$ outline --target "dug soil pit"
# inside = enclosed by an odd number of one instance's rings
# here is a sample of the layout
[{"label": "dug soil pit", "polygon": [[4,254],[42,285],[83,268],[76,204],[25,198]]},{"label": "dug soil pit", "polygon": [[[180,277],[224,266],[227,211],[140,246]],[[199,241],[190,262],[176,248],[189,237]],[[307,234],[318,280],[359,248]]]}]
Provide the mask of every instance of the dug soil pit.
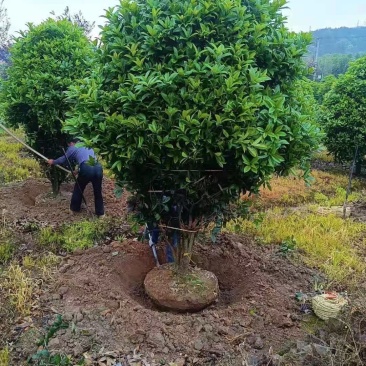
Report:
[{"label": "dug soil pit", "polygon": [[144,281],[144,287],[147,294],[158,307],[162,309],[178,311],[182,312],[187,311],[199,311],[205,308],[216,300],[219,293],[219,289],[217,277],[211,272],[197,268],[192,268],[183,273],[176,272],[173,265],[165,265],[158,268],[155,268],[148,273]]},{"label": "dug soil pit", "polygon": [[[9,184],[4,186],[0,187],[0,211],[8,224],[13,223],[19,225],[23,224],[27,222],[41,223],[45,225],[55,225],[70,222],[78,221],[90,217],[85,207],[80,214],[73,215],[69,213],[70,200],[74,185],[72,182],[62,183],[60,195],[54,198],[51,193],[51,183],[46,179],[30,179],[23,182]],[[103,181],[103,193],[106,215],[114,217],[123,217],[126,212],[126,194],[119,199],[114,196],[114,182],[106,176]],[[84,193],[89,210],[94,212],[94,197],[92,187],[90,183],[86,188]]]},{"label": "dug soil pit", "polygon": [[[67,257],[56,276],[58,282],[44,292],[41,308],[62,314],[66,320],[73,321],[77,327],[58,334],[53,347],[66,353],[97,352],[101,349],[128,353],[137,348],[150,359],[172,361],[185,359],[186,364],[206,365],[242,365],[243,353],[257,357],[268,353],[270,346],[275,353],[306,336],[300,322],[305,316],[300,311],[300,304],[295,299],[295,292],[311,292],[314,272],[300,264],[293,264],[289,259],[278,254],[278,248],[254,244],[246,237],[222,234],[219,245],[205,244],[197,245],[193,261],[199,267],[214,273],[219,280],[220,294],[217,302],[198,313],[181,313],[163,312],[156,308],[143,289],[143,283],[147,273],[154,268],[154,260],[148,244],[131,240],[90,249],[80,254]],[[162,280],[161,287],[166,285]]]}]

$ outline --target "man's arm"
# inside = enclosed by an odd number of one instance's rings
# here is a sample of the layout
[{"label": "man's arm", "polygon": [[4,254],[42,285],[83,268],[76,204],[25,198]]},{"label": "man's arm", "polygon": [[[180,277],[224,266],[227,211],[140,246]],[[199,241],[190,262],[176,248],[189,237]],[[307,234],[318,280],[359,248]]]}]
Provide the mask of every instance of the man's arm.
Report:
[{"label": "man's arm", "polygon": [[[74,146],[70,146],[66,151],[66,156],[64,155],[60,157],[55,160],[51,159],[47,162],[51,165],[62,165],[66,163],[68,158],[70,160],[71,160],[76,151],[77,148]],[[66,158],[67,156],[67,159]]]}]

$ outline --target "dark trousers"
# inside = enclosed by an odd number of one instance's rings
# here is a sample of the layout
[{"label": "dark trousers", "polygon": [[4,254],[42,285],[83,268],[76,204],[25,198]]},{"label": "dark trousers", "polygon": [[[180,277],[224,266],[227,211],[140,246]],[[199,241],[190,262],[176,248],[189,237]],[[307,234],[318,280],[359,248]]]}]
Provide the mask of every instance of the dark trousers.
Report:
[{"label": "dark trousers", "polygon": [[[166,259],[168,263],[173,263],[174,261],[174,256],[172,248],[177,248],[179,244],[180,240],[180,236],[178,230],[174,230],[170,238],[170,242],[166,247]],[[156,225],[152,224],[148,224],[147,226],[147,230],[150,235],[151,235],[151,239],[153,244],[158,244],[160,231],[158,227]]]},{"label": "dark trousers", "polygon": [[80,211],[81,207],[83,193],[87,184],[91,182],[93,186],[94,195],[95,203],[95,214],[99,216],[104,214],[104,206],[102,194],[102,189],[103,171],[102,166],[98,163],[94,165],[89,165],[87,162],[83,162],[79,168],[79,173],[77,179],[77,183],[75,184],[73,194],[71,200],[70,209],[73,211]]}]

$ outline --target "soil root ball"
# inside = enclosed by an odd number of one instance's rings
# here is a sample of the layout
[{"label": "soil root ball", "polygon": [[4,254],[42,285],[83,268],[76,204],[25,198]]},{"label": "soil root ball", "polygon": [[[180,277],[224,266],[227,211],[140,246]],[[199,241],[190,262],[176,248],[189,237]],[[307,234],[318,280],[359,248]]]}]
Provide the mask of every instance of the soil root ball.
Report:
[{"label": "soil root ball", "polygon": [[193,312],[199,311],[211,304],[218,298],[219,293],[218,278],[211,272],[197,268],[191,268],[183,273],[176,272],[174,265],[164,265],[159,268],[155,268],[148,273],[144,281],[145,291],[155,304],[161,308],[167,310],[172,310],[182,312],[188,311]]}]

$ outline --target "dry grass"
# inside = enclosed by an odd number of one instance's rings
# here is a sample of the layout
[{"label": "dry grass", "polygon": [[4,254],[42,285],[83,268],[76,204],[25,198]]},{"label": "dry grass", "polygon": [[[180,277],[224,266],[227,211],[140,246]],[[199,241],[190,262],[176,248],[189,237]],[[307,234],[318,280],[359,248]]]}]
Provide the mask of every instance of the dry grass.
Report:
[{"label": "dry grass", "polygon": [[324,148],[313,155],[313,160],[318,160],[329,163],[334,162],[334,157]]},{"label": "dry grass", "polygon": [[20,266],[16,264],[12,264],[3,272],[2,276],[3,278],[0,284],[2,289],[8,298],[12,306],[18,311],[20,315],[25,316],[29,315],[33,304],[33,294],[35,287],[34,282],[27,272],[20,267]]},{"label": "dry grass", "polygon": [[60,262],[60,258],[51,253],[50,253],[37,257],[25,256],[22,262],[22,266],[12,263],[5,269],[2,275],[1,288],[6,295],[12,306],[23,316],[29,315],[34,302],[34,295],[38,279],[44,279],[51,276],[58,263]]},{"label": "dry grass", "polygon": [[299,212],[295,211],[288,213],[280,209],[268,210],[258,221],[238,219],[227,224],[225,230],[238,233],[250,233],[264,243],[275,243],[279,244],[291,240],[300,251],[304,253],[304,260],[307,265],[318,268],[324,272],[330,280],[340,283],[354,284],[363,278],[366,268],[365,260],[359,254],[354,246],[355,242],[362,243],[362,238],[366,232],[366,224],[343,219],[334,215],[322,216],[313,213]]},{"label": "dry grass", "polygon": [[[24,180],[30,177],[37,177],[41,176],[41,172],[39,164],[36,160],[28,156],[24,150],[23,146],[12,138],[10,136],[2,134],[0,137],[0,183],[5,183]],[[16,134],[23,138],[21,131]]]},{"label": "dry grass", "polygon": [[34,271],[41,272],[41,277],[46,278],[51,277],[53,271],[57,266],[60,262],[60,257],[59,257],[52,253],[49,253],[39,257],[25,256],[22,262],[23,266],[25,269]]},{"label": "dry grass", "polygon": [[[306,186],[303,180],[294,176],[290,177],[274,177],[271,181],[271,189],[265,188],[260,191],[260,195],[251,197],[243,196],[242,200],[252,200],[254,209],[265,208],[269,208],[277,206],[291,206],[312,203],[317,203],[328,206],[337,205],[342,205],[346,196],[346,190],[348,183],[348,177],[343,174],[332,173],[314,170],[312,174],[314,181],[311,186]],[[366,189],[366,185],[364,181],[358,179],[354,179],[352,185],[353,189],[348,202],[353,202],[359,200],[362,196],[361,191]]]}]

